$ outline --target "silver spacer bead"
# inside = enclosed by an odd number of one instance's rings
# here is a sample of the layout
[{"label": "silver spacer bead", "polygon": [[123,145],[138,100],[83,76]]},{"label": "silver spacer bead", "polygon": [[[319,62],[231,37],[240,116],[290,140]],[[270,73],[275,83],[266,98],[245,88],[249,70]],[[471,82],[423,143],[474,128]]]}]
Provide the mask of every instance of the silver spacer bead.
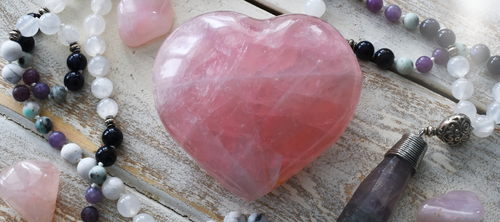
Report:
[{"label": "silver spacer bead", "polygon": [[442,141],[450,146],[454,146],[461,145],[468,141],[472,132],[471,120],[464,114],[458,113],[460,114],[454,114],[445,118],[436,129],[430,126],[426,128],[424,128],[420,131],[420,135],[432,136],[436,136]]},{"label": "silver spacer bead", "polygon": [[19,30],[16,29],[9,32],[9,39],[12,41],[16,41],[16,43],[21,36],[21,34]]},{"label": "silver spacer bead", "polygon": [[50,13],[50,11],[47,7],[43,6],[45,7],[40,8],[38,11],[40,15],[40,16],[46,13]]},{"label": "silver spacer bead", "polygon": [[76,42],[72,43],[70,45],[70,51],[73,53],[82,51],[81,50],[81,46]]},{"label": "silver spacer bead", "polygon": [[400,157],[404,159],[410,163],[413,167],[416,172],[421,161],[427,150],[427,143],[422,139],[420,135],[412,134],[407,133],[403,135],[401,139],[384,155],[386,156],[391,155],[395,155]]},{"label": "silver spacer bead", "polygon": [[346,39],[347,42],[350,46],[353,51],[354,51],[354,49],[357,44],[353,39]]},{"label": "silver spacer bead", "polygon": [[424,136],[423,135],[431,137],[436,135],[436,129],[434,127],[430,126],[429,126],[425,128],[422,128],[420,132],[420,136]]},{"label": "silver spacer bead", "polygon": [[115,121],[113,117],[114,116],[110,116],[106,117],[105,123],[104,121],[106,127],[108,128],[116,126],[115,125]]},{"label": "silver spacer bead", "polygon": [[447,47],[447,50],[449,54],[449,57],[452,58],[459,55],[458,53],[458,49],[455,45],[451,45]]}]

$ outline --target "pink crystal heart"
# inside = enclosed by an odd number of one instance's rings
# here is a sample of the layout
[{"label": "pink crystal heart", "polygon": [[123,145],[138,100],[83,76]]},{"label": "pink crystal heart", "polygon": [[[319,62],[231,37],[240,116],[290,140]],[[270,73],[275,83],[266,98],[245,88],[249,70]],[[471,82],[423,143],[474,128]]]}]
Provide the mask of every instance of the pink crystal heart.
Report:
[{"label": "pink crystal heart", "polygon": [[51,222],[55,208],[59,183],[59,173],[57,168],[50,163],[36,160],[27,160],[16,163],[4,170],[0,175],[0,197],[15,210],[23,218],[28,221]]},{"label": "pink crystal heart", "polygon": [[119,30],[119,34],[122,41],[129,46],[134,47],[141,45],[155,38],[165,34],[170,30],[173,22],[174,14],[173,8],[170,0],[121,0],[118,6],[117,18]]},{"label": "pink crystal heart", "polygon": [[321,19],[304,15],[286,15],[264,20],[258,20],[233,12],[213,12],[196,17],[184,23],[170,35],[159,50],[154,67],[153,79],[156,108],[164,125],[172,138],[206,170],[231,192],[247,201],[252,201],[268,193],[302,169],[336,141],[344,131],[353,115],[358,102],[362,85],[362,74],[358,63],[349,45],[337,30]]}]

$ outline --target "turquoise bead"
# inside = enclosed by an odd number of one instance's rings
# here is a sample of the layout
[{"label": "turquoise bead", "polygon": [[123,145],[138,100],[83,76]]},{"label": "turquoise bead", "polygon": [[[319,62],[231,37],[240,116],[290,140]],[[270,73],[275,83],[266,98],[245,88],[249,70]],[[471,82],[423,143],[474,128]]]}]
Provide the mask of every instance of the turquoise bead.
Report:
[{"label": "turquoise bead", "polygon": [[89,172],[89,177],[92,183],[101,184],[107,179],[107,172],[105,168],[101,166],[98,165],[91,168],[91,169]]},{"label": "turquoise bead", "polygon": [[36,122],[36,128],[39,133],[43,134],[47,134],[52,131],[53,125],[53,124],[52,120],[48,117],[43,116],[43,117],[38,118]]},{"label": "turquoise bead", "polygon": [[467,46],[463,43],[455,43],[455,47],[457,47],[458,51],[458,55],[465,57],[469,56],[468,55],[469,50],[468,50]]},{"label": "turquoise bead", "polygon": [[405,75],[411,73],[413,70],[413,64],[412,60],[408,58],[402,57],[403,58],[399,58],[396,62],[396,69],[400,74],[404,74]]},{"label": "turquoise bead", "polygon": [[412,13],[407,13],[409,14],[406,14],[403,20],[404,27],[410,30],[412,30],[418,27],[419,23],[419,18],[416,14]]},{"label": "turquoise bead", "polygon": [[36,116],[40,115],[41,111],[41,108],[39,104],[35,102],[29,101],[30,102],[26,102],[23,108],[23,114],[26,118],[30,119],[34,119]]},{"label": "turquoise bead", "polygon": [[21,56],[18,60],[18,63],[20,67],[26,69],[32,66],[34,61],[33,56],[29,53],[23,52]]},{"label": "turquoise bead", "polygon": [[50,91],[49,98],[50,98],[56,102],[59,103],[63,103],[66,99],[67,95],[67,91],[64,86],[57,85],[53,87],[52,88]]}]

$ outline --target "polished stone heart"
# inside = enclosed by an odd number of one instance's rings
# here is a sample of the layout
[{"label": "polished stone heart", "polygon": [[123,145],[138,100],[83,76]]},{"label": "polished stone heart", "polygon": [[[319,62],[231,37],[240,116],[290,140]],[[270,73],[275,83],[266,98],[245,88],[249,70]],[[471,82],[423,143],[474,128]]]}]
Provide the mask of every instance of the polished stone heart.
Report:
[{"label": "polished stone heart", "polygon": [[459,190],[449,192],[444,195],[424,201],[419,207],[417,215],[417,222],[478,222],[482,219],[484,211],[481,203],[477,195],[474,192]]},{"label": "polished stone heart", "polygon": [[0,175],[0,197],[20,215],[24,219],[28,221],[48,222],[52,221],[53,215],[55,208],[59,183],[59,173],[57,168],[50,163],[36,160],[27,160],[16,163],[4,170]]},{"label": "polished stone heart", "polygon": [[196,17],[184,23],[170,35],[159,50],[154,67],[153,81],[156,106],[161,119],[171,137],[207,171],[229,190],[246,201],[252,201],[266,194],[287,180],[303,168],[334,143],[341,135],[352,118],[359,99],[362,83],[362,75],[356,59],[349,45],[337,30],[321,19],[304,15],[286,15],[264,20],[258,20],[233,12],[213,12]]},{"label": "polished stone heart", "polygon": [[170,0],[121,0],[118,6],[117,19],[119,30],[119,34],[121,39],[126,45],[134,47],[141,45],[155,38],[165,34],[170,30],[173,23],[174,13],[172,5]]}]

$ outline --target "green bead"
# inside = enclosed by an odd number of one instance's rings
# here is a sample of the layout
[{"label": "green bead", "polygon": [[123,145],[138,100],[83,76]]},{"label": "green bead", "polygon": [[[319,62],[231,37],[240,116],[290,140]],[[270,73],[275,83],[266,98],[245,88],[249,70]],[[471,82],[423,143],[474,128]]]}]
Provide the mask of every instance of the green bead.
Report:
[{"label": "green bead", "polygon": [[105,168],[101,166],[98,165],[91,168],[91,169],[89,172],[89,177],[92,183],[101,184],[106,180],[107,176],[107,172]]},{"label": "green bead", "polygon": [[409,14],[406,14],[403,20],[404,27],[410,30],[412,30],[418,27],[419,23],[419,18],[416,14],[412,13],[407,13]]},{"label": "green bead", "polygon": [[53,125],[53,124],[52,120],[48,117],[43,116],[43,117],[38,118],[36,121],[36,128],[39,133],[43,134],[47,134],[52,131]]},{"label": "green bead", "polygon": [[396,69],[400,74],[404,74],[405,75],[411,73],[413,70],[413,64],[412,60],[408,58],[402,57],[403,58],[399,58],[396,62]]},{"label": "green bead", "polygon": [[40,115],[41,111],[41,108],[39,104],[38,103],[29,101],[30,102],[26,102],[23,108],[23,114],[26,118],[30,119],[34,119],[36,116]]},{"label": "green bead", "polygon": [[25,69],[31,67],[34,61],[33,56],[29,53],[23,52],[21,56],[18,60],[18,63],[20,67]]},{"label": "green bead", "polygon": [[458,54],[461,56],[466,57],[468,56],[468,50],[467,46],[463,43],[455,43],[455,48],[456,46],[458,50]]}]

